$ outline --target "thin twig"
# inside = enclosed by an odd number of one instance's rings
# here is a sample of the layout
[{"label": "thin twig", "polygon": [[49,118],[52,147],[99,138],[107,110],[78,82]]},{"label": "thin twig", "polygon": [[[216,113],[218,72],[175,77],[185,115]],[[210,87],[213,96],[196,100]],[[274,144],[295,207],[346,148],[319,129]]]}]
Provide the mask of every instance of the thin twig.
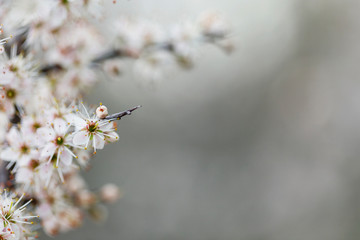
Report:
[{"label": "thin twig", "polygon": [[140,105],[138,106],[137,106],[128,110],[121,112],[110,115],[104,118],[106,120],[112,121],[119,120],[123,117],[129,115],[131,115],[132,112],[141,107],[141,105]]}]

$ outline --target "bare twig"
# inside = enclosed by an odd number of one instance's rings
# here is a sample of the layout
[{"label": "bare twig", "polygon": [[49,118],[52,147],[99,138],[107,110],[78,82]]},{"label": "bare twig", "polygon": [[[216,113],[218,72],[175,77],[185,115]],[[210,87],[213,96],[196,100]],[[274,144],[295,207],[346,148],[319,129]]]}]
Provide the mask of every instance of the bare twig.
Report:
[{"label": "bare twig", "polygon": [[131,115],[132,112],[141,107],[140,105],[138,106],[137,106],[126,111],[121,112],[110,115],[104,118],[106,120],[112,121],[119,120],[123,117],[127,115]]}]

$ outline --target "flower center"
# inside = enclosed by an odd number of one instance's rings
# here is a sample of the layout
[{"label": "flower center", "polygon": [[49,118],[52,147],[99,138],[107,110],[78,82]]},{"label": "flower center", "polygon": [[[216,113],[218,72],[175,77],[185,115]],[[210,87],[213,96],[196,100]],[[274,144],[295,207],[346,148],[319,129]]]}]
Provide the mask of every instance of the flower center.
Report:
[{"label": "flower center", "polygon": [[9,70],[13,72],[17,72],[18,71],[18,67],[15,65],[10,65],[9,68]]},{"label": "flower center", "polygon": [[7,98],[11,99],[15,98],[16,94],[16,91],[13,89],[8,89],[6,92],[6,94]]},{"label": "flower center", "polygon": [[22,145],[20,149],[21,153],[24,154],[28,154],[30,152],[30,148],[26,145]]},{"label": "flower center", "polygon": [[95,132],[97,130],[98,124],[94,122],[90,122],[88,125],[88,131],[91,133]]},{"label": "flower center", "polygon": [[41,124],[37,122],[35,122],[32,126],[34,132],[36,132],[37,129],[41,127]]},{"label": "flower center", "polygon": [[39,162],[37,160],[33,159],[32,159],[29,164],[29,165],[31,169],[35,169],[39,166]]},{"label": "flower center", "polygon": [[64,142],[64,141],[63,137],[58,137],[56,140],[56,144],[58,145],[62,145]]}]

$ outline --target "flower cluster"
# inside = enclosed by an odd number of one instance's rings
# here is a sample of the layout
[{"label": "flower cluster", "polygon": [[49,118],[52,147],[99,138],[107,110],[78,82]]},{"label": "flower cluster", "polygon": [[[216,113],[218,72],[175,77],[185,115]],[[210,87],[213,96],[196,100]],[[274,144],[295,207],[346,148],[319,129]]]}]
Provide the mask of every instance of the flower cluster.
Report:
[{"label": "flower cluster", "polygon": [[[115,37],[114,41],[115,45],[118,49],[123,49],[122,54],[138,58],[135,64],[135,73],[142,78],[154,81],[163,79],[170,70],[177,66],[184,69],[191,68],[194,64],[200,46],[205,43],[209,43],[219,47],[229,53],[233,50],[233,45],[229,39],[230,31],[230,27],[220,14],[213,12],[204,12],[198,19],[185,21],[179,24],[175,24],[166,29],[161,27],[157,24],[149,21],[124,17],[119,18],[114,24]],[[107,62],[109,70],[113,69],[114,74],[120,72],[114,62]],[[119,60],[116,61],[120,64]]]},{"label": "flower cluster", "polygon": [[[110,114],[106,106],[101,104],[96,108],[89,108],[79,101],[86,92],[90,88],[101,79],[100,74],[113,78],[121,75],[125,59],[133,59],[135,73],[140,77],[154,81],[164,78],[166,72],[176,66],[186,69],[193,66],[197,50],[201,44],[213,44],[228,52],[233,48],[228,39],[230,32],[228,24],[216,13],[206,13],[197,20],[175,25],[165,29],[154,23],[122,17],[116,20],[112,26],[111,36],[105,37],[93,19],[103,19],[101,0],[0,0],[0,20],[6,28],[0,27],[0,34],[5,35],[0,42],[0,189],[5,189],[0,197],[0,239],[32,239],[37,237],[34,231],[40,225],[47,234],[52,235],[68,231],[81,225],[83,217],[86,212],[95,219],[102,219],[105,214],[102,204],[115,202],[122,194],[114,184],[107,184],[98,191],[90,191],[80,173],[80,169],[87,169],[91,158],[107,144],[119,141],[116,121],[138,109],[140,106],[121,112]],[[27,213],[25,206],[36,214]],[[34,218],[36,225],[31,228]]]},{"label": "flower cluster", "polygon": [[161,26],[157,23],[142,19],[134,19],[129,17],[121,16],[103,29],[99,29],[94,23],[94,19],[104,19],[101,0],[45,0],[28,1],[24,0],[5,0],[0,2],[0,9],[6,9],[0,18],[6,28],[6,32],[13,33],[14,37],[11,42],[21,44],[23,50],[35,60],[47,83],[54,96],[60,98],[76,98],[94,85],[98,80],[99,71],[106,72],[110,78],[118,77],[126,67],[126,59],[133,59],[135,77],[153,82],[163,79],[177,67],[188,69],[193,66],[200,46],[206,44],[210,44],[219,47],[227,52],[231,52],[232,45],[229,39],[230,33],[230,27],[221,15],[213,12],[202,13],[199,18],[172,25],[167,28]]},{"label": "flower cluster", "polygon": [[26,212],[26,207],[31,203],[31,199],[21,205],[22,201],[24,198],[24,193],[18,198],[16,194],[12,193],[8,193],[5,189],[4,191],[0,196],[0,239],[8,240],[12,240],[23,239],[28,240],[35,239],[37,233],[30,227],[34,222],[32,220],[39,217],[35,215],[31,215],[27,210]]},{"label": "flower cluster", "polygon": [[14,180],[12,187],[18,192],[24,193],[35,200],[32,205],[39,216],[44,229],[48,234],[53,235],[80,226],[84,210],[91,212],[97,209],[100,202],[112,202],[115,198],[118,190],[108,186],[97,195],[89,190],[81,176],[79,170],[87,166],[89,160],[97,150],[103,149],[106,144],[117,141],[119,137],[116,131],[116,125],[115,121],[123,116],[128,115],[138,107],[112,115],[107,115],[107,108],[103,105],[89,113],[83,103],[67,105],[54,100],[44,102],[39,107],[41,111],[34,112],[30,115],[22,115],[19,122],[15,125],[10,125],[0,150],[0,159],[6,164],[6,168],[13,174]]},{"label": "flower cluster", "polygon": [[[16,46],[10,49],[9,57],[3,53],[0,63],[3,71],[0,80],[1,91],[0,108],[0,128],[2,132],[0,140],[0,182],[6,183],[12,192],[20,192],[33,200],[30,205],[37,214],[44,231],[50,235],[54,235],[80,226],[85,210],[97,219],[103,214],[101,204],[105,202],[113,202],[120,195],[117,188],[112,185],[107,185],[97,193],[90,191],[80,174],[80,170],[87,167],[92,156],[107,144],[117,141],[119,137],[116,131],[116,121],[122,117],[128,115],[139,107],[118,113],[109,115],[107,107],[101,104],[97,109],[89,109],[81,102],[76,104],[65,100],[57,101],[48,87],[48,80],[40,74],[31,54],[17,54]],[[3,224],[6,228],[1,236],[4,239],[23,239],[33,237],[33,232],[23,225],[19,212],[24,211],[22,206],[19,211],[14,211],[23,197],[18,201],[12,203],[17,195],[12,194],[0,199],[0,204],[4,204],[3,211]],[[6,182],[1,180],[5,174],[10,174]],[[13,214],[8,212],[14,210]]]}]

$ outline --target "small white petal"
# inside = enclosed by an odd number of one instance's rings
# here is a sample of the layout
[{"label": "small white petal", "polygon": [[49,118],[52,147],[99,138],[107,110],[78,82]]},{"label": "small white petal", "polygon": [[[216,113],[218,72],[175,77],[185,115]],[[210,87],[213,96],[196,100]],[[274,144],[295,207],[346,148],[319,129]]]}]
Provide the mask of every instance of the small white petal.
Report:
[{"label": "small white petal", "polygon": [[15,127],[12,127],[7,135],[7,141],[10,142],[8,143],[14,147],[19,146],[23,143],[21,142],[23,142],[19,132],[18,131]]},{"label": "small white petal", "polygon": [[0,157],[2,160],[9,161],[16,161],[19,157],[19,153],[15,152],[14,150],[10,148],[7,148],[0,153]]},{"label": "small white petal", "polygon": [[73,122],[74,127],[75,125],[76,130],[78,130],[84,128],[86,125],[86,121],[83,119],[77,116],[75,116],[72,118]]},{"label": "small white petal", "polygon": [[53,121],[55,133],[57,133],[59,135],[65,135],[67,128],[67,124],[63,119],[57,118]]},{"label": "small white petal", "polygon": [[60,155],[60,162],[65,165],[67,166],[71,165],[72,161],[72,157],[73,158],[71,154],[67,151],[64,149],[63,149]]},{"label": "small white petal", "polygon": [[18,166],[24,166],[28,165],[31,160],[31,156],[29,155],[22,155],[18,160]]},{"label": "small white petal", "polygon": [[41,156],[42,158],[46,158],[52,156],[54,153],[56,149],[56,145],[52,143],[48,143],[48,145],[47,143],[41,152]]},{"label": "small white petal", "polygon": [[88,134],[84,131],[79,131],[75,133],[73,139],[73,144],[78,146],[85,145],[87,142],[89,138]]},{"label": "small white petal", "polygon": [[19,168],[16,175],[16,181],[20,183],[27,183],[31,182],[34,173],[28,168]]},{"label": "small white petal", "polygon": [[47,142],[55,139],[56,135],[54,130],[52,128],[48,127],[42,127],[37,130],[37,132],[38,134],[42,140]]},{"label": "small white petal", "polygon": [[97,134],[95,136],[94,134],[95,142],[94,140],[95,144],[94,148],[95,147],[97,149],[103,149],[104,147],[105,142],[104,137],[102,134]]},{"label": "small white petal", "polygon": [[114,129],[114,127],[113,122],[111,122],[106,124],[105,124],[99,127],[100,130],[104,132],[109,131]]},{"label": "small white petal", "polygon": [[119,140],[119,135],[115,132],[107,132],[105,137],[106,139],[106,141],[110,142],[114,142]]}]

